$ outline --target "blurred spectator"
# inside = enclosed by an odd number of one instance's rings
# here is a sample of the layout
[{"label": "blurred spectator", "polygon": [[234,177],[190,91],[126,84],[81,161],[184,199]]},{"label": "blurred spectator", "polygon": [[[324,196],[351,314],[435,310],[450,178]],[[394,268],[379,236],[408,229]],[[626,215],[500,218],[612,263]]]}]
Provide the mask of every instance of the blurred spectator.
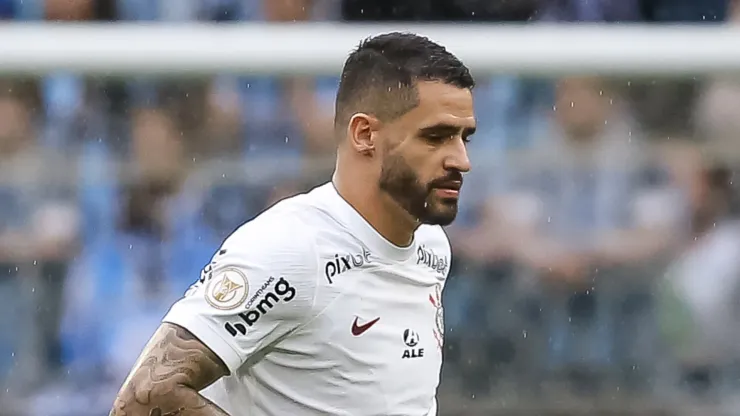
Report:
[{"label": "blurred spectator", "polygon": [[[523,187],[490,208],[497,216],[506,213],[517,217],[504,221],[517,228],[506,231],[518,234],[521,245],[514,250],[520,259],[540,270],[546,270],[567,279],[579,280],[587,270],[585,256],[606,264],[627,262],[650,257],[664,247],[667,235],[653,232],[652,227],[664,229],[682,217],[680,211],[658,212],[665,205],[676,209],[659,167],[651,169],[646,163],[639,128],[632,123],[616,91],[602,80],[591,78],[570,78],[558,82],[551,143],[542,143],[542,152],[534,156],[534,163],[523,166],[519,181]],[[547,230],[554,240],[548,244],[536,234]],[[646,234],[647,239],[633,237],[645,227],[650,229]],[[620,230],[632,230],[632,237],[623,234]],[[534,241],[522,241],[521,236],[531,236]],[[636,240],[646,245],[638,248],[633,244]]]},{"label": "blurred spectator", "polygon": [[[65,335],[65,365],[80,380],[79,389],[99,388],[102,382],[111,389],[120,383],[167,308],[197,277],[220,240],[279,196],[261,187],[251,187],[241,180],[212,183],[206,178],[220,165],[185,163],[183,156],[189,138],[180,133],[175,117],[160,107],[140,107],[132,115],[132,185],[127,187],[123,196],[123,207],[114,239],[88,247],[77,263],[66,291]],[[210,127],[220,129],[232,124],[226,116],[226,126],[217,124]],[[284,196],[296,192],[289,188],[282,191]],[[215,150],[210,156],[218,155],[224,148]]]},{"label": "blurred spectator", "polygon": [[[140,109],[132,117],[132,153],[133,170],[120,172],[135,180],[126,188],[115,238],[87,247],[76,264],[70,281],[66,288],[64,345],[66,368],[85,374],[93,385],[101,378],[118,382],[127,370],[170,302],[182,293],[187,285],[172,279],[171,270],[167,268],[167,243],[172,239],[167,214],[167,203],[177,192],[182,182],[183,173],[182,142],[170,116],[158,109]],[[196,272],[191,270],[191,276],[177,276],[178,279],[192,279]]]},{"label": "blurred spectator", "polygon": [[[558,81],[551,142],[540,147],[542,153],[529,161],[534,164],[518,165],[519,184],[509,195],[494,199],[488,209],[487,230],[481,229],[479,237],[467,243],[459,242],[470,252],[478,252],[480,256],[508,256],[525,268],[519,272],[520,278],[528,277],[527,269],[544,278],[538,285],[543,294],[543,316],[549,329],[550,365],[559,368],[564,365],[579,370],[595,371],[615,358],[612,354],[627,354],[623,351],[613,351],[616,333],[615,322],[625,322],[626,316],[613,314],[622,310],[632,291],[640,298],[640,289],[630,288],[627,281],[616,283],[608,270],[620,267],[634,267],[665,253],[670,246],[682,218],[680,199],[657,164],[652,168],[643,150],[639,129],[632,123],[616,91],[602,80],[591,78],[571,78]],[[634,340],[638,332],[650,332],[650,328],[637,328],[624,325],[634,333],[621,337]],[[615,283],[623,295],[612,298],[600,294],[614,292]]]},{"label": "blurred spectator", "polygon": [[100,414],[105,411],[100,406],[110,405],[94,399],[113,395],[170,304],[183,293],[187,285],[172,277],[173,270],[167,263],[181,259],[169,259],[168,240],[163,202],[173,193],[172,184],[160,179],[148,178],[127,188],[115,239],[88,246],[75,263],[65,290],[64,324],[62,334],[64,370],[69,376],[66,384],[55,386],[38,399],[43,402],[46,397],[65,395],[68,399],[62,415],[83,414]]},{"label": "blurred spectator", "polygon": [[[33,95],[27,84],[11,83],[0,86],[0,260],[5,275],[0,296],[6,296],[0,304],[4,311],[1,315],[11,320],[2,324],[5,329],[2,333],[12,336],[0,341],[5,352],[14,351],[18,368],[13,377],[15,388],[36,381],[42,371],[52,371],[58,366],[58,318],[60,314],[59,290],[63,284],[69,259],[76,254],[79,218],[71,186],[71,178],[59,174],[64,171],[64,161],[38,147],[36,141],[37,126],[32,113]],[[17,335],[13,328],[18,328],[20,324],[33,329]],[[7,369],[9,354],[2,354],[0,359]]]},{"label": "blurred spectator", "polygon": [[681,254],[671,265],[661,286],[661,321],[666,341],[680,363],[682,380],[695,393],[717,392],[723,378],[727,380],[736,377],[737,362],[740,333],[736,323],[738,319],[737,299],[740,289],[740,226],[737,221],[737,191],[733,185],[733,173],[725,167],[706,165],[694,173],[697,180],[692,197],[692,233],[683,241]]}]

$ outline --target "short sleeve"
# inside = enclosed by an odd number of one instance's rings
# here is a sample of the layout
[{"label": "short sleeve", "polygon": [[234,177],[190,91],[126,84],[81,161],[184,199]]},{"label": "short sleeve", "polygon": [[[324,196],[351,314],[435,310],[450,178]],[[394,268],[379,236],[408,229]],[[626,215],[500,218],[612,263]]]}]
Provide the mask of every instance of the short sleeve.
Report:
[{"label": "short sleeve", "polygon": [[173,305],[163,321],[181,326],[187,329],[224,361],[232,373],[244,365],[249,358],[273,345],[289,335],[310,319],[316,291],[318,263],[313,237],[287,225],[279,225],[283,230],[269,230],[247,224],[230,236],[215,255],[212,261],[202,272],[200,278],[187,292],[184,297]]}]

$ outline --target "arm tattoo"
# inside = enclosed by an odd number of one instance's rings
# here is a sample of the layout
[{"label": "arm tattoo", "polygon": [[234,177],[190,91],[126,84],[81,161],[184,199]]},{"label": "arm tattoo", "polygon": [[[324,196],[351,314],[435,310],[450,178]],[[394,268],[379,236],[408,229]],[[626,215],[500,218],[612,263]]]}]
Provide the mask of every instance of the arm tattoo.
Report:
[{"label": "arm tattoo", "polygon": [[119,392],[109,416],[229,416],[226,412],[199,394],[198,392],[230,372],[219,358],[188,331],[176,325],[166,323],[161,325],[141,354],[134,367]]}]

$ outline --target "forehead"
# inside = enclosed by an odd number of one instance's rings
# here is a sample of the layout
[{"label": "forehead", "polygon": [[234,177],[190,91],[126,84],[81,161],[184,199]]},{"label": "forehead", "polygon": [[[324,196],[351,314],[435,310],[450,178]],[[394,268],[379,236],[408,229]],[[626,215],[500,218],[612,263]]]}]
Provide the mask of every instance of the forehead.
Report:
[{"label": "forehead", "polygon": [[443,124],[459,126],[464,128],[475,127],[475,122],[472,93],[470,90],[439,82],[419,82],[417,86],[419,103],[415,108],[402,117],[406,123],[419,127]]}]

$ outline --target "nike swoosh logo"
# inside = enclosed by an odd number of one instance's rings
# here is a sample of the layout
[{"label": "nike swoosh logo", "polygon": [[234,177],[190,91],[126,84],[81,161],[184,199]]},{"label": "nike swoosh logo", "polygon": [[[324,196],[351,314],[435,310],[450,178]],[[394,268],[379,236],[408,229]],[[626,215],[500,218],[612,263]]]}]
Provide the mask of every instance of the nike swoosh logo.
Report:
[{"label": "nike swoosh logo", "polygon": [[362,325],[358,325],[358,318],[356,317],[353,323],[351,330],[353,335],[355,336],[359,336],[361,335],[369,329],[376,323],[378,322],[380,318],[378,317]]}]

